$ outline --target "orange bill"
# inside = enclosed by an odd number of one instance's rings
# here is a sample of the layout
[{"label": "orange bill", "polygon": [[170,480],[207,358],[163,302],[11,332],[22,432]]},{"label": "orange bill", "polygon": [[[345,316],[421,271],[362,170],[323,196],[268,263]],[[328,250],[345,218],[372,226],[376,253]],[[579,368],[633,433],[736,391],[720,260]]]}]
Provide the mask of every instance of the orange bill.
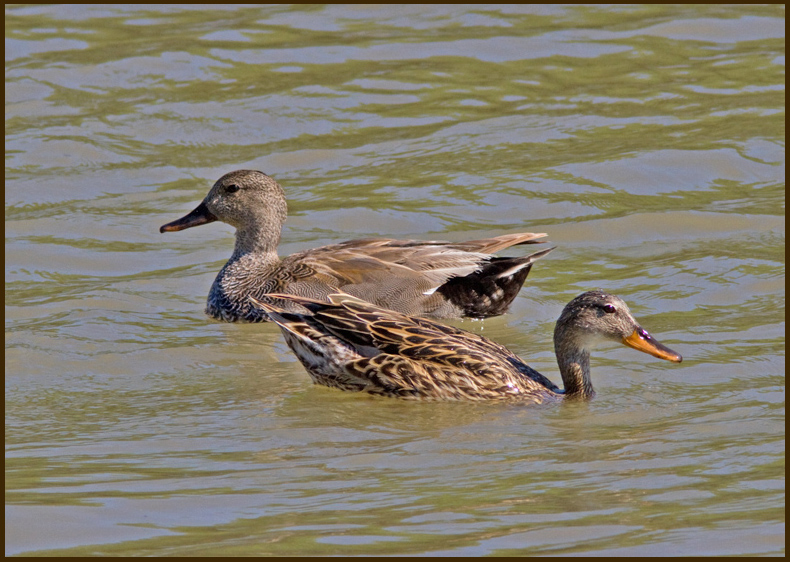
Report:
[{"label": "orange bill", "polygon": [[622,340],[624,344],[630,347],[649,354],[655,357],[666,360],[680,363],[682,360],[682,356],[657,341],[645,330],[640,327],[635,329],[633,333]]}]

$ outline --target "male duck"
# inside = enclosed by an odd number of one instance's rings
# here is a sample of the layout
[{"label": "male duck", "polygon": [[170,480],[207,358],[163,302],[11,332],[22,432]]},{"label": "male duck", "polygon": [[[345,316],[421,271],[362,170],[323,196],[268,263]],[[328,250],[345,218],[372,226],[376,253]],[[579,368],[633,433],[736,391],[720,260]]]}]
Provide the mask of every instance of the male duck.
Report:
[{"label": "male duck", "polygon": [[[481,318],[504,314],[522,286],[534,262],[554,248],[549,248],[524,257],[495,257],[491,254],[514,245],[539,243],[545,233],[522,233],[457,243],[426,241],[379,239],[360,239],[303,251],[281,259],[276,252],[287,211],[284,192],[276,180],[258,171],[240,170],[226,174],[217,181],[201,204],[188,215],[160,227],[160,232],[178,231],[218,220],[236,227],[236,239],[234,253],[217,276],[208,295],[206,314],[218,320],[255,322],[266,321],[268,316],[252,305],[248,297],[271,301],[267,294],[283,293],[325,300],[329,294],[343,292],[406,314],[441,318],[466,316]],[[279,301],[286,310],[303,311],[299,306],[286,301]]]},{"label": "male duck", "polygon": [[316,383],[344,390],[365,391],[372,394],[419,400],[518,400],[536,403],[592,398],[595,394],[590,379],[590,350],[603,342],[616,341],[659,358],[680,363],[683,357],[657,341],[639,325],[622,299],[601,291],[589,291],[575,298],[565,307],[556,324],[554,335],[555,351],[564,385],[563,391],[503,346],[476,334],[421,318],[414,318],[376,306],[345,294],[330,294],[328,303],[290,295],[275,295],[279,298],[297,303],[308,310],[307,315],[286,312],[271,304],[251,299],[279,325],[288,344]]}]

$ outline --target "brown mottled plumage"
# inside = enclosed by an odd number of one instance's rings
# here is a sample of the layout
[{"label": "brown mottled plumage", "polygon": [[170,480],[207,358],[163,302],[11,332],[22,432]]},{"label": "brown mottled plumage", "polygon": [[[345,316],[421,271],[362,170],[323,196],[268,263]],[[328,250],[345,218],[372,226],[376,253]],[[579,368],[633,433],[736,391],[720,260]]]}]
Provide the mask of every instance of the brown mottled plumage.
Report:
[{"label": "brown mottled plumage", "polygon": [[564,309],[555,327],[555,349],[564,385],[563,391],[503,346],[476,334],[421,318],[411,317],[379,307],[345,294],[329,294],[329,303],[288,295],[271,295],[298,304],[310,311],[305,314],[287,312],[271,304],[251,299],[279,325],[288,343],[315,383],[341,389],[409,399],[428,400],[519,400],[537,403],[559,401],[568,398],[592,398],[594,393],[590,379],[589,360],[591,348],[606,341],[616,341],[663,359],[680,362],[681,356],[658,342],[639,326],[622,300],[601,291],[591,291],[576,297]]},{"label": "brown mottled plumage", "polygon": [[[202,203],[189,214],[160,228],[161,232],[177,231],[219,220],[236,227],[235,250],[214,281],[207,300],[206,314],[218,320],[256,322],[268,320],[266,314],[251,305],[248,296],[272,302],[266,295],[273,293],[283,293],[324,300],[332,293],[343,292],[406,314],[441,318],[466,316],[483,318],[505,313],[522,286],[534,262],[550,252],[551,248],[523,257],[495,257],[490,255],[514,245],[540,243],[545,233],[520,233],[458,243],[445,242],[383,239],[359,239],[304,251],[281,259],[277,250],[287,209],[284,191],[274,179],[258,171],[240,170],[225,175],[216,182]],[[278,301],[288,310],[305,312],[299,305],[284,301]]]}]

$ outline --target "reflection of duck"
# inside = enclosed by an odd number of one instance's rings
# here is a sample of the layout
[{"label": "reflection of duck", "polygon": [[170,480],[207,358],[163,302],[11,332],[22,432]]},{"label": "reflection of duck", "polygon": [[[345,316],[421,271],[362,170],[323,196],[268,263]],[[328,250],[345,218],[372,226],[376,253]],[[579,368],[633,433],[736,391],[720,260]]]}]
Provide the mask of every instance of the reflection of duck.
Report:
[{"label": "reflection of duck", "polygon": [[554,336],[556,354],[565,389],[561,390],[548,379],[530,367],[506,348],[479,335],[424,319],[411,317],[378,307],[347,295],[335,294],[329,296],[330,303],[287,295],[275,297],[295,302],[309,310],[309,314],[283,312],[275,306],[252,299],[279,325],[288,344],[316,383],[342,389],[403,398],[437,400],[522,400],[536,402],[554,401],[566,398],[592,398],[595,394],[590,380],[589,351],[600,343],[616,341],[662,359],[681,363],[681,356],[653,339],[634,319],[625,303],[618,297],[599,291],[590,291],[575,298],[566,306],[556,324]]},{"label": "reflection of duck", "polygon": [[[284,191],[274,179],[258,171],[240,170],[225,175],[217,181],[201,204],[188,215],[160,227],[160,232],[177,231],[219,220],[236,227],[236,240],[233,254],[216,278],[209,293],[206,313],[216,319],[226,321],[264,321],[268,318],[248,300],[249,295],[262,300],[267,293],[286,293],[320,299],[341,291],[406,314],[439,317],[485,317],[503,314],[522,286],[534,261],[552,251],[548,249],[523,257],[492,257],[494,253],[514,245],[540,243],[537,239],[547,236],[542,233],[521,233],[459,243],[369,239],[355,240],[305,251],[280,259],[277,249],[287,212]],[[294,311],[305,311],[292,303],[280,301],[280,305]]]}]

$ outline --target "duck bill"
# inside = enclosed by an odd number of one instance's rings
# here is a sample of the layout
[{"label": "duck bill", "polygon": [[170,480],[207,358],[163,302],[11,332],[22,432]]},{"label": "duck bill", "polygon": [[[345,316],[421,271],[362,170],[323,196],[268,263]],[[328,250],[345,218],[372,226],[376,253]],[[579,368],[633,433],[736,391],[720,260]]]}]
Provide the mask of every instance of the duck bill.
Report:
[{"label": "duck bill", "polygon": [[198,207],[188,214],[181,218],[166,224],[160,227],[160,233],[175,231],[179,231],[196,226],[210,223],[216,221],[217,217],[210,212],[203,201]]},{"label": "duck bill", "polygon": [[625,345],[635,349],[646,353],[658,358],[679,363],[682,361],[682,356],[674,351],[655,340],[647,331],[641,328],[636,328],[633,333],[622,340]]}]

